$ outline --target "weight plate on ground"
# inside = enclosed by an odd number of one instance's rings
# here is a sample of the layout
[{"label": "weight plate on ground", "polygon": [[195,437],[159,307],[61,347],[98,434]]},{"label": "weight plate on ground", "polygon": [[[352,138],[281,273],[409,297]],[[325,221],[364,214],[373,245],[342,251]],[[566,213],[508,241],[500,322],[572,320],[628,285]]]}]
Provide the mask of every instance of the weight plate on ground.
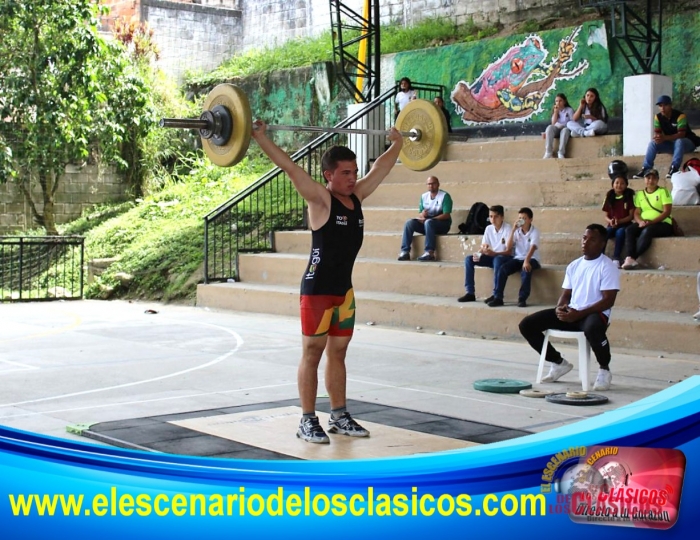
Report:
[{"label": "weight plate on ground", "polygon": [[398,115],[395,127],[402,132],[409,132],[414,129],[420,131],[420,139],[415,141],[405,137],[400,155],[401,163],[412,170],[421,171],[431,169],[441,160],[447,143],[448,135],[446,119],[442,111],[431,102],[426,100],[413,100],[408,103]]},{"label": "weight plate on ground", "polygon": [[566,393],[549,394],[545,397],[546,401],[559,404],[580,406],[597,405],[603,404],[609,401],[607,397],[599,394],[587,394],[587,396],[583,398],[577,398],[567,397]]},{"label": "weight plate on ground", "polygon": [[497,393],[518,393],[522,390],[530,389],[532,387],[531,383],[525,381],[509,379],[482,379],[474,382],[474,388],[481,391]]},{"label": "weight plate on ground", "polygon": [[520,390],[519,394],[526,397],[535,398],[543,398],[550,394],[551,392],[533,389]]},{"label": "weight plate on ground", "polygon": [[230,114],[232,126],[231,134],[227,141],[221,140],[202,138],[202,144],[207,155],[214,164],[224,167],[232,166],[239,162],[245,155],[249,147],[252,130],[252,114],[247,96],[241,89],[231,84],[219,84],[208,95],[203,105],[204,111],[212,111],[218,106],[223,107]]},{"label": "weight plate on ground", "polygon": [[588,396],[588,392],[584,391],[572,391],[570,392],[566,392],[566,397],[569,398],[580,399],[584,399]]}]

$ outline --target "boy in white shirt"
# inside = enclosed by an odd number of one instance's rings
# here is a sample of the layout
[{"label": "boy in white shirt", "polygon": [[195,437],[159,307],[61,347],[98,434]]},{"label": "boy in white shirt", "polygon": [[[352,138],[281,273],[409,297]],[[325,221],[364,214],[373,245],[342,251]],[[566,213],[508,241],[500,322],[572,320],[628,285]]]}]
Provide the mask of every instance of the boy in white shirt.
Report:
[{"label": "boy in white shirt", "polygon": [[[609,368],[611,358],[610,347],[606,334],[612,308],[620,287],[619,270],[614,262],[604,255],[607,233],[605,228],[598,224],[592,224],[587,227],[582,239],[582,248],[583,256],[575,260],[568,265],[562,287],[562,293],[555,308],[540,311],[526,317],[520,323],[519,328],[522,335],[535,350],[540,354],[544,341],[544,331],[551,329],[569,331],[583,331],[595,355],[600,367],[593,389],[599,391],[609,390],[612,377]],[[551,365],[549,372],[541,382],[554,382],[570,371],[574,366],[562,358],[560,353],[549,342],[545,358]]]},{"label": "boy in white shirt", "polygon": [[521,273],[521,286],[519,292],[518,307],[527,307],[526,301],[530,294],[532,273],[541,267],[539,247],[540,239],[539,231],[532,224],[533,214],[530,208],[524,207],[519,210],[518,217],[512,228],[507,241],[506,254],[497,256],[494,262],[494,272],[495,278],[493,299],[486,303],[490,307],[504,306],[503,296],[508,276],[517,272]]},{"label": "boy in white shirt", "polygon": [[[494,268],[494,261],[496,257],[505,253],[507,249],[507,239],[509,238],[512,228],[510,224],[504,223],[504,209],[502,205],[494,205],[489,208],[489,220],[491,224],[487,226],[484,233],[479,251],[465,258],[465,284],[466,294],[458,299],[458,302],[470,302],[475,301],[475,282],[474,278],[475,266]],[[494,290],[492,295],[484,301],[487,303],[492,301],[496,292],[495,278],[494,280]]]}]

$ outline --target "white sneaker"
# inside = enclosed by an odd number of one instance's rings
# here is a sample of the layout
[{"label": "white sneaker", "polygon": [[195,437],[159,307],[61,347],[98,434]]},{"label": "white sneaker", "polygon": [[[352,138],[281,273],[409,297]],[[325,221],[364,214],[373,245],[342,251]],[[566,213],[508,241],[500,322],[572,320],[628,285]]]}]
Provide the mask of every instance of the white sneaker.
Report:
[{"label": "white sneaker", "polygon": [[592,137],[596,135],[594,130],[585,130],[584,133],[584,137]]},{"label": "white sneaker", "polygon": [[565,360],[563,359],[561,364],[556,364],[552,363],[549,372],[546,376],[542,378],[541,382],[547,383],[556,381],[564,375],[573,369],[573,365]]},{"label": "white sneaker", "polygon": [[565,154],[563,153],[558,153],[558,159],[565,159]]},{"label": "white sneaker", "polygon": [[611,372],[609,370],[599,369],[593,389],[597,391],[605,391],[610,389],[610,387],[612,376]]},{"label": "white sneaker", "polygon": [[548,159],[553,157],[553,154],[549,152],[546,152],[543,157],[543,159]]},{"label": "white sneaker", "polygon": [[693,319],[698,320],[700,321],[700,309],[698,312],[693,315]]},{"label": "white sneaker", "polygon": [[630,257],[626,257],[625,261],[624,262],[621,267],[622,269],[629,270],[637,268],[639,266],[638,262],[634,259]]}]

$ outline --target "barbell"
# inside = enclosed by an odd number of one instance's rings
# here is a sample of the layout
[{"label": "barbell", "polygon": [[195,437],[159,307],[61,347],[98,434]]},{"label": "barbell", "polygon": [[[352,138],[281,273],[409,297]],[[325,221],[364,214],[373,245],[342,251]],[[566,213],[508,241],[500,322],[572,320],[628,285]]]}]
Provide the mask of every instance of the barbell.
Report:
[{"label": "barbell", "polygon": [[[196,119],[163,118],[160,122],[160,126],[166,128],[195,129],[199,131],[205,153],[214,164],[224,167],[232,166],[240,162],[247,152],[254,127],[251,109],[246,94],[237,86],[226,83],[217,86],[209,92],[203,106],[204,112]],[[405,139],[400,154],[400,162],[410,170],[423,171],[432,168],[441,160],[447,143],[448,133],[446,120],[442,111],[431,102],[426,100],[413,100],[402,109],[397,118],[395,126]],[[388,135],[390,131],[382,130],[307,126],[269,125],[267,129],[272,130],[379,135]]]}]

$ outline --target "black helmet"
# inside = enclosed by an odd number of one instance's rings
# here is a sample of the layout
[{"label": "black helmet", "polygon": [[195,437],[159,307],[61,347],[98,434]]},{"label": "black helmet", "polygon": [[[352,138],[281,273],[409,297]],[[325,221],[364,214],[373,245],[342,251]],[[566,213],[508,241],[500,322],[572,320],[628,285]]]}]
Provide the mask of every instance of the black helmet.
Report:
[{"label": "black helmet", "polygon": [[609,163],[608,169],[608,174],[611,180],[613,180],[619,176],[623,176],[627,179],[628,172],[628,168],[627,164],[623,161],[619,160],[614,160]]}]

